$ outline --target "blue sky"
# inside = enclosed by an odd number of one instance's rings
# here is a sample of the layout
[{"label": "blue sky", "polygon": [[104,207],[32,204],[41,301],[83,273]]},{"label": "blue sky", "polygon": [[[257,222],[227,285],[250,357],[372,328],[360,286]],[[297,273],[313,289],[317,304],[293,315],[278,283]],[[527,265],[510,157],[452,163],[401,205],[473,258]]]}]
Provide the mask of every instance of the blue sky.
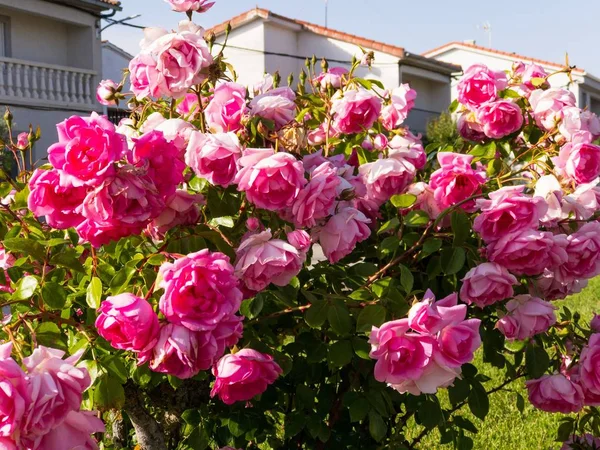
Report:
[{"label": "blue sky", "polygon": [[[478,44],[487,46],[488,38],[480,26],[488,20],[492,26],[492,44],[494,48],[560,63],[565,60],[565,53],[569,54],[570,63],[600,77],[600,1],[592,0],[581,2],[558,0],[508,2],[487,0],[329,0],[329,27],[361,36],[404,47],[412,52],[420,53],[450,41],[475,39]],[[216,0],[216,5],[208,12],[196,17],[195,21],[207,28],[257,6],[291,17],[324,25],[325,0]],[[120,18],[139,13],[143,16],[132,22],[140,25],[173,28],[185,15],[171,12],[168,4],[162,0],[122,0],[124,10],[114,18]],[[141,32],[129,27],[113,26],[102,36],[133,54],[137,53]]]}]

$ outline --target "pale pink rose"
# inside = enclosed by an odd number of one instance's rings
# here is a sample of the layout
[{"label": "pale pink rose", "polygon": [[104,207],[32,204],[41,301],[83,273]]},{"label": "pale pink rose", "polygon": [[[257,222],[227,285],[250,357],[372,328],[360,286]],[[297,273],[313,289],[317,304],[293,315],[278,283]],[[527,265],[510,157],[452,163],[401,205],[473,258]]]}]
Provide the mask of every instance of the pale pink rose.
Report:
[{"label": "pale pink rose", "polygon": [[116,100],[115,95],[120,90],[118,84],[112,80],[109,79],[100,81],[96,93],[96,98],[99,103],[105,106],[113,106],[117,104]]},{"label": "pale pink rose", "polygon": [[199,13],[203,13],[209,10],[215,3],[214,1],[204,0],[164,0],[168,3],[171,4],[173,11],[180,12],[188,12],[193,11]]},{"label": "pale pink rose", "polygon": [[9,253],[2,247],[0,245],[0,269],[6,270],[12,267],[16,261],[15,257]]},{"label": "pale pink rose", "polygon": [[25,132],[21,132],[17,137],[17,142],[16,147],[20,150],[25,150],[29,147],[30,143],[29,142],[29,133]]},{"label": "pale pink rose", "polygon": [[486,136],[483,130],[483,126],[479,123],[478,123],[474,112],[468,112],[460,115],[457,122],[457,128],[460,135],[463,139],[474,142],[481,142],[485,140]]},{"label": "pale pink rose", "polygon": [[508,234],[527,229],[537,229],[541,218],[546,214],[548,207],[545,201],[540,197],[532,197],[523,194],[524,186],[509,186],[489,193],[489,199],[478,199],[476,203],[482,213],[474,220],[473,230],[480,234],[485,242],[489,243],[500,239]]},{"label": "pale pink rose", "polygon": [[253,94],[256,96],[263,94],[273,89],[274,85],[274,79],[272,75],[267,73],[268,74],[264,74],[262,79],[254,84],[252,88]]},{"label": "pale pink rose", "polygon": [[156,67],[157,63],[151,54],[141,53],[130,61],[129,66],[131,89],[137,99],[141,100],[152,95],[156,89],[154,85],[158,79],[158,75]]},{"label": "pale pink rose", "polygon": [[523,113],[518,105],[513,102],[505,100],[499,100],[490,102],[483,104],[477,108],[476,113],[477,121],[482,125],[484,134],[489,138],[494,139],[500,139],[515,133],[520,130],[524,122]]},{"label": "pale pink rose", "polygon": [[600,223],[596,221],[584,224],[578,231],[568,236],[568,245],[566,249],[568,256],[568,261],[563,264],[556,270],[555,274],[558,280],[564,283],[568,283],[578,279],[590,279],[600,275]]},{"label": "pale pink rose", "polygon": [[416,91],[410,88],[408,84],[402,84],[390,92],[390,104],[384,107],[381,112],[381,124],[388,130],[393,130],[399,128],[407,118],[410,111],[414,106],[417,95]]},{"label": "pale pink rose", "polygon": [[115,170],[113,163],[122,158],[127,150],[127,143],[124,136],[116,133],[115,126],[104,117],[93,112],[90,117],[73,116],[57,125],[59,141],[48,149],[48,160],[55,168],[63,171],[71,180],[71,184],[76,186],[83,185],[98,186],[108,177],[114,174]]},{"label": "pale pink rose", "polygon": [[200,194],[190,194],[184,190],[177,190],[171,197],[167,199],[165,208],[158,217],[156,217],[148,226],[147,231],[155,240],[161,240],[167,232],[179,226],[191,225],[195,225],[198,221],[200,217],[200,211],[199,206],[206,203],[204,197]]},{"label": "pale pink rose", "polygon": [[600,120],[597,115],[590,111],[581,109],[577,107],[573,106],[571,107],[565,107],[561,112],[561,120],[558,128],[561,135],[569,141],[573,140],[574,137],[582,133],[589,133],[590,137],[590,141],[600,137]]},{"label": "pale pink rose", "polygon": [[535,78],[540,78],[545,79],[548,75],[544,68],[538,65],[533,63],[525,65],[521,63],[521,65],[518,69],[514,70],[515,74],[519,76],[521,80],[520,90],[527,95],[532,91],[541,87],[549,87],[549,83],[546,81],[541,85],[536,86],[531,82]]},{"label": "pale pink rose", "polygon": [[236,353],[223,356],[213,368],[212,372],[216,379],[211,392],[211,397],[218,396],[227,406],[239,401],[247,401],[262,393],[281,375],[283,371],[270,355],[263,354],[251,349],[245,348]]},{"label": "pale pink rose", "polygon": [[294,92],[288,87],[280,87],[254,97],[249,104],[249,111],[252,116],[258,116],[264,119],[273,121],[276,129],[279,129],[286,125],[294,119],[296,110],[296,106],[295,102],[296,96]]},{"label": "pale pink rose", "polygon": [[587,434],[580,436],[571,436],[569,440],[563,443],[563,445],[560,450],[579,450],[588,449],[592,450],[596,449],[600,449],[600,438],[596,438],[591,434]]},{"label": "pale pink rose", "polygon": [[441,212],[441,209],[434,196],[434,192],[428,184],[424,182],[419,182],[413,184],[408,187],[406,193],[413,195],[417,198],[413,207],[413,208],[425,211],[432,220],[437,218]]},{"label": "pale pink rose", "polygon": [[434,358],[439,366],[458,369],[464,364],[471,362],[474,357],[474,353],[481,345],[481,338],[479,332],[481,320],[477,319],[469,319],[444,327],[439,333],[437,339],[438,351],[434,352]]},{"label": "pale pink rose", "polygon": [[414,165],[416,169],[420,170],[425,167],[427,160],[427,156],[424,150],[420,137],[414,135],[408,131],[406,135],[403,136],[399,135],[394,136],[389,143],[388,157],[403,159]]},{"label": "pale pink rose", "polygon": [[298,251],[306,253],[309,249],[311,247],[312,243],[310,236],[306,231],[302,230],[296,230],[291,232],[287,233],[287,239],[290,244],[295,247]]},{"label": "pale pink rose", "polygon": [[[441,167],[432,174],[430,180],[430,185],[434,192],[434,197],[438,204],[442,210],[464,201],[470,197],[480,193],[483,185],[488,180],[484,171],[478,167],[475,171],[471,166],[473,156],[446,152],[438,153],[437,158]],[[476,210],[476,205],[475,200],[471,200],[462,204],[461,208],[468,212],[472,212]]]},{"label": "pale pink rose", "polygon": [[240,169],[235,178],[234,183],[238,184],[238,190],[245,192],[248,200],[260,208],[275,211],[281,210],[291,205],[297,197],[301,189],[307,182],[304,176],[304,166],[293,155],[283,152],[274,153],[273,149],[246,149],[239,161]]},{"label": "pale pink rose", "polygon": [[359,172],[367,189],[367,194],[368,198],[380,204],[384,203],[394,195],[404,193],[409,185],[414,179],[416,172],[415,166],[407,160],[399,158],[383,158],[371,163],[360,165]]},{"label": "pale pink rose", "polygon": [[520,284],[515,276],[509,273],[507,269],[496,263],[489,262],[483,263],[469,270],[462,280],[463,283],[460,292],[460,299],[469,305],[473,303],[482,308],[512,297],[514,294],[513,286]]},{"label": "pale pink rose", "polygon": [[194,132],[191,137],[185,156],[186,163],[199,177],[204,178],[214,185],[226,187],[232,184],[235,178],[237,171],[237,164],[242,155],[242,148],[238,138],[233,132],[223,133],[207,134],[199,132]]},{"label": "pale pink rose", "polygon": [[588,282],[587,280],[580,280],[580,279],[565,283],[560,282],[556,277],[554,272],[546,270],[543,274],[533,280],[529,287],[530,294],[544,299],[549,301],[563,299],[570,295],[579,293],[587,286]]},{"label": "pale pink rose", "polygon": [[241,120],[246,108],[246,88],[239,84],[232,82],[225,82],[217,85],[210,101],[204,111],[207,124],[212,130],[219,132],[238,132],[242,127]]},{"label": "pale pink rose", "polygon": [[83,202],[87,194],[87,186],[74,186],[70,183],[71,179],[59,170],[54,169],[48,170],[36,169],[29,182],[30,193],[28,199],[28,207],[36,217],[45,217],[46,222],[52,227],[58,229],[67,229],[78,225],[85,219],[81,214]]},{"label": "pale pink rose", "polygon": [[434,335],[438,333],[441,329],[449,325],[459,323],[465,319],[467,311],[467,305],[457,305],[457,297],[456,293],[450,295],[436,302],[435,296],[431,290],[427,290],[422,300],[414,304],[409,311],[408,316],[408,324],[411,329],[421,333]]},{"label": "pale pink rose", "polygon": [[[590,338],[588,344],[582,349],[579,365],[579,382],[584,392],[586,399],[586,404],[593,406],[600,406],[600,334],[593,334]],[[588,401],[593,399],[593,401]]]},{"label": "pale pink rose", "polygon": [[595,333],[600,333],[600,314],[595,314],[593,318],[590,323],[590,329]]},{"label": "pale pink rose", "polygon": [[560,220],[564,218],[563,203],[563,194],[561,185],[557,178],[553,175],[544,175],[538,179],[535,185],[534,197],[540,197],[545,200],[546,204],[548,205],[548,209],[545,215],[540,220],[545,226],[552,227]]},{"label": "pale pink rose", "polygon": [[355,90],[351,89],[342,94],[340,90],[332,99],[331,113],[333,116],[333,121],[332,125],[334,129],[343,134],[354,134],[366,131],[376,122],[382,107],[382,101],[375,93],[362,89]]},{"label": "pale pink rose", "polygon": [[292,278],[298,274],[302,268],[306,255],[291,244],[279,239],[272,239],[272,232],[268,229],[260,233],[250,235],[242,242],[236,252],[237,256],[235,267],[235,272],[239,279],[243,281],[248,288],[254,291],[262,291],[271,283],[281,287],[289,284]]},{"label": "pale pink rose", "polygon": [[28,449],[35,450],[44,450],[48,449],[57,450],[96,450],[99,448],[96,440],[91,435],[97,433],[105,433],[105,424],[95,415],[98,413],[91,411],[71,411],[62,423],[51,430],[46,434],[37,438]]},{"label": "pale pink rose", "polygon": [[532,92],[529,99],[532,109],[533,116],[537,124],[545,130],[550,131],[554,129],[561,118],[561,112],[566,107],[576,106],[576,100],[574,94],[568,90],[563,88],[552,88],[545,90],[537,89]]},{"label": "pale pink rose", "polygon": [[566,249],[568,242],[566,235],[553,235],[552,233],[534,230],[525,230],[507,235],[489,245],[487,249],[488,260],[498,263],[517,275],[539,275],[546,269],[553,270],[568,260]]},{"label": "pale pink rose", "polygon": [[445,388],[451,386],[460,374],[460,369],[455,368],[443,367],[432,360],[425,369],[422,375],[417,380],[406,379],[398,383],[390,383],[389,386],[400,393],[409,393],[415,396],[423,394],[435,394],[439,388]]},{"label": "pale pink rose", "polygon": [[492,101],[497,98],[498,92],[506,88],[507,84],[506,73],[499,71],[493,71],[483,64],[476,64],[469,67],[465,72],[457,87],[458,91],[458,101],[462,104],[470,108],[475,108],[486,102]]},{"label": "pale pink rose", "polygon": [[325,255],[331,263],[335,263],[351,253],[359,242],[366,240],[370,236],[371,232],[368,225],[371,221],[361,212],[351,207],[348,207],[343,209],[329,219],[327,223],[318,233],[318,238]]},{"label": "pale pink rose", "polygon": [[234,273],[234,269],[226,255],[205,249],[178,259],[173,263],[164,263],[159,270],[160,282],[159,287],[165,291],[160,300],[159,306],[161,311],[170,322],[183,326],[195,331],[206,331],[218,328],[221,320],[235,314],[239,309],[242,299],[242,294],[238,287],[239,282]]},{"label": "pale pink rose", "polygon": [[529,399],[533,406],[543,411],[550,412],[560,412],[566,414],[575,413],[581,410],[583,406],[583,394],[581,388],[575,383],[564,375],[556,373],[552,375],[545,375],[538,379],[530,380],[526,382]]},{"label": "pale pink rose", "polygon": [[591,218],[600,208],[600,197],[598,196],[597,185],[597,180],[595,180],[590,183],[578,185],[574,192],[562,197],[562,218],[566,218],[573,217],[577,220],[585,221]]},{"label": "pale pink rose", "polygon": [[553,159],[558,174],[579,183],[590,183],[600,176],[600,146],[589,143],[577,139],[574,141],[566,144],[560,149],[559,156]]},{"label": "pale pink rose", "polygon": [[317,77],[314,78],[313,83],[316,86],[320,86],[321,90],[326,90],[330,87],[337,89],[341,88],[344,77],[349,73],[348,70],[342,67],[333,67],[324,72],[320,73]]},{"label": "pale pink rose", "polygon": [[138,352],[147,351],[155,345],[159,334],[159,324],[158,317],[149,302],[130,293],[124,293],[116,296],[109,297],[101,303],[95,325],[99,334],[111,344],[116,349]]},{"label": "pale pink rose", "polygon": [[[312,130],[307,133],[307,141],[309,145],[314,146],[320,146],[325,143],[326,143],[327,139],[327,128],[331,128],[322,123],[317,129]],[[334,131],[330,129],[330,138],[334,133]]]},{"label": "pale pink rose", "polygon": [[550,303],[539,298],[528,295],[520,295],[515,297],[506,303],[507,314],[497,322],[497,328],[510,340],[523,340],[547,331],[550,327],[556,323],[556,316],[554,312],[557,308]]},{"label": "pale pink rose", "polygon": [[329,216],[334,212],[335,202],[338,192],[338,187],[341,183],[341,179],[337,174],[337,169],[329,162],[325,162],[312,170],[310,174],[310,180],[300,191],[289,211],[284,214],[284,217],[299,227],[314,227],[319,219],[323,219]]},{"label": "pale pink rose", "polygon": [[28,385],[25,374],[21,368],[11,357],[12,347],[12,343],[7,343],[0,346],[0,437],[13,437],[21,429],[24,414],[31,401]]}]

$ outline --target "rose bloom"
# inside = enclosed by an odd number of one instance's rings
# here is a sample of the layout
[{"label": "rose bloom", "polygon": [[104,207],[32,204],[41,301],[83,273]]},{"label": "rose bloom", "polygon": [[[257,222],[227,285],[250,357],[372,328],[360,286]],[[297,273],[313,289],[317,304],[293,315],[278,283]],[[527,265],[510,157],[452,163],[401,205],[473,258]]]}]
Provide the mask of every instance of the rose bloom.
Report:
[{"label": "rose bloom", "polygon": [[581,436],[571,436],[568,441],[564,442],[560,450],[571,450],[594,449],[600,449],[600,438],[596,438],[591,434],[586,434]]},{"label": "rose bloom", "polygon": [[363,241],[369,237],[371,233],[368,225],[370,221],[363,213],[351,207],[346,207],[330,218],[326,225],[318,231],[318,239],[325,255],[332,264],[337,262],[352,252],[358,243]]},{"label": "rose bloom", "polygon": [[516,69],[514,71],[516,75],[520,76],[522,84],[520,86],[520,90],[527,95],[532,91],[540,87],[549,87],[547,80],[543,86],[534,86],[532,82],[533,78],[540,78],[545,79],[548,75],[544,68],[538,65],[533,63],[529,64],[520,63],[520,66]]},{"label": "rose bloom", "polygon": [[292,205],[299,193],[301,188],[306,184],[303,165],[293,155],[283,152],[274,153],[272,149],[246,149],[239,162],[240,168],[233,183],[238,184],[238,190],[246,192],[247,199],[260,208],[274,211],[278,211]]},{"label": "rose bloom", "polygon": [[251,349],[245,348],[236,353],[223,356],[213,368],[212,372],[216,379],[211,392],[211,397],[218,396],[227,406],[239,401],[247,401],[264,392],[270,384],[274,382],[283,371],[270,355],[263,354]]},{"label": "rose bloom", "polygon": [[420,134],[418,137],[407,131],[407,134],[403,136],[399,135],[394,136],[389,143],[389,147],[388,156],[391,158],[398,158],[408,161],[415,166],[417,170],[423,169],[425,167],[427,160],[427,156],[424,150],[423,145],[420,139]]},{"label": "rose bloom", "polygon": [[481,345],[481,338],[479,332],[481,320],[477,319],[468,319],[445,327],[440,331],[437,337],[438,349],[434,354],[434,359],[440,366],[444,367],[460,369],[462,365],[472,361],[474,357],[474,353]]},{"label": "rose bloom", "polygon": [[0,437],[0,450],[18,450],[16,442],[11,438],[4,437]]},{"label": "rose bloom", "polygon": [[28,445],[27,448],[33,450],[43,450],[47,449],[58,450],[96,450],[99,448],[96,439],[90,436],[95,433],[105,433],[105,424],[97,417],[97,413],[92,411],[71,411],[62,423],[48,432],[47,434],[40,436]]},{"label": "rose bloom", "polygon": [[574,94],[568,90],[563,88],[551,88],[546,90],[537,89],[532,92],[529,98],[530,103],[532,108],[533,116],[538,126],[548,131],[553,130],[560,119],[562,110],[566,107],[576,106],[576,100]]},{"label": "rose bloom", "polygon": [[568,243],[566,235],[555,235],[551,233],[534,230],[525,230],[507,235],[489,245],[487,249],[488,260],[498,263],[517,275],[539,275],[546,269],[552,270],[569,260],[566,250]]},{"label": "rose bloom", "polygon": [[458,91],[458,101],[462,104],[470,108],[475,108],[484,103],[497,99],[498,92],[506,88],[507,84],[506,73],[499,71],[493,71],[483,64],[476,64],[471,66],[466,70],[457,87]]},{"label": "rose bloom", "polygon": [[87,185],[96,186],[115,173],[114,162],[122,158],[127,150],[127,143],[124,136],[116,133],[115,127],[108,119],[93,112],[90,117],[73,116],[57,125],[59,141],[48,149],[48,158],[53,167],[62,170],[73,186]]},{"label": "rose bloom", "polygon": [[600,333],[600,315],[596,313],[590,323],[590,329],[595,333]]},{"label": "rose bloom", "polygon": [[36,168],[29,182],[30,194],[28,198],[28,207],[36,217],[45,217],[46,222],[52,227],[58,229],[66,229],[79,225],[84,219],[81,214],[82,208],[82,204],[87,194],[87,189],[84,185],[76,187],[70,184],[71,178],[65,176],[63,172],[55,169],[45,170]]},{"label": "rose bloom", "polygon": [[187,146],[192,134],[197,129],[189,122],[179,118],[173,119],[166,119],[159,113],[152,113],[147,119],[140,128],[141,133],[146,134],[152,131],[157,131],[162,132],[165,139],[170,143],[176,146],[179,151],[178,159],[183,160]]},{"label": "rose bloom", "polygon": [[408,186],[406,193],[416,196],[416,200],[412,208],[421,210],[426,212],[431,219],[436,219],[442,211],[434,197],[434,192],[428,184],[424,182],[418,182]]},{"label": "rose bloom", "polygon": [[158,77],[156,70],[156,62],[152,55],[145,53],[140,53],[130,61],[128,69],[130,73],[130,81],[132,91],[137,99],[141,100],[152,95],[156,88],[150,82],[155,82]]},{"label": "rose bloom", "polygon": [[159,323],[158,318],[151,305],[145,300],[129,293],[125,293],[110,297],[102,302],[98,310],[99,315],[95,323],[98,333],[116,349],[138,352],[144,351],[154,346],[158,338],[159,330]]},{"label": "rose bloom", "polygon": [[587,280],[574,280],[567,283],[563,283],[558,280],[554,272],[547,270],[545,270],[543,274],[533,280],[529,287],[530,295],[537,296],[549,301],[563,299],[570,295],[579,293],[587,286],[588,282]]},{"label": "rose bloom", "polygon": [[195,331],[213,330],[218,327],[221,320],[236,313],[239,309],[242,299],[242,294],[238,287],[238,280],[234,275],[234,269],[226,255],[205,249],[178,259],[173,263],[164,263],[159,270],[160,282],[159,286],[165,291],[160,300],[159,306],[161,311],[169,321],[175,324],[184,326]]},{"label": "rose bloom", "polygon": [[207,0],[164,0],[168,3],[171,4],[173,11],[180,12],[184,12],[194,11],[199,13],[203,13],[209,10],[213,6],[215,2]]},{"label": "rose bloom", "polygon": [[311,247],[312,243],[310,236],[306,231],[302,230],[295,230],[287,233],[287,239],[289,243],[293,246],[299,251],[304,253],[308,252],[309,248]]},{"label": "rose bloom", "polygon": [[382,107],[382,100],[374,93],[361,88],[357,90],[352,89],[344,92],[338,91],[332,99],[332,105],[331,112],[334,118],[332,125],[334,129],[343,134],[353,134],[360,133],[369,129],[376,122]]},{"label": "rose bloom", "polygon": [[337,89],[341,88],[344,76],[348,74],[348,70],[342,67],[334,67],[327,70],[328,71],[321,72],[318,76],[314,78],[313,83],[316,86],[320,86],[322,90],[326,90],[330,87]]},{"label": "rose bloom", "polygon": [[30,145],[29,140],[29,133],[25,132],[23,132],[18,135],[16,147],[20,150],[26,150],[29,146]]},{"label": "rose bloom", "polygon": [[579,382],[586,394],[586,399],[593,396],[599,400],[593,403],[587,402],[592,406],[600,406],[600,334],[593,334],[590,338],[588,344],[582,349],[579,365]]},{"label": "rose bloom", "polygon": [[280,87],[254,97],[249,104],[249,111],[252,116],[258,116],[265,119],[273,121],[277,130],[286,125],[294,119],[296,110],[296,94],[288,87]]},{"label": "rose bloom", "polygon": [[495,139],[500,139],[515,133],[520,130],[524,122],[523,113],[518,105],[513,102],[505,100],[499,100],[485,103],[478,107],[476,111],[477,121],[483,126],[483,131],[488,138]]},{"label": "rose bloom", "polygon": [[511,233],[526,229],[537,229],[541,218],[545,215],[548,207],[545,201],[540,197],[532,197],[523,194],[524,186],[509,186],[490,193],[488,199],[479,199],[475,202],[482,212],[474,221],[473,230],[480,234],[486,243],[495,241]]},{"label": "rose bloom", "polygon": [[600,146],[585,142],[578,138],[576,140],[563,146],[560,150],[559,156],[553,159],[558,174],[566,177],[578,183],[592,183],[600,174]]},{"label": "rose bloom", "polygon": [[460,375],[460,369],[445,367],[441,366],[433,359],[425,369],[422,375],[417,380],[406,379],[398,383],[390,383],[389,386],[402,394],[407,392],[415,396],[423,394],[435,394],[439,388],[446,388],[452,385],[457,377]]},{"label": "rose bloom", "polygon": [[391,91],[390,96],[391,103],[383,108],[381,112],[381,124],[388,130],[393,130],[399,128],[406,119],[410,111],[414,106],[417,95],[416,91],[410,88],[408,84],[401,84],[400,86]]},{"label": "rose bloom", "polygon": [[463,139],[474,142],[481,142],[485,140],[486,136],[483,130],[483,126],[477,122],[476,116],[474,112],[465,112],[459,116],[457,123],[458,132]]},{"label": "rose bloom", "polygon": [[600,223],[596,221],[584,224],[578,231],[568,236],[568,245],[566,249],[569,260],[559,267],[556,272],[557,279],[565,284],[577,279],[590,279],[600,275]]},{"label": "rose bloom", "polygon": [[9,342],[0,346],[0,437],[11,437],[20,429],[25,411],[31,401],[26,376],[22,369],[11,357],[13,344]]},{"label": "rose bloom", "polygon": [[424,295],[422,301],[413,304],[408,314],[408,324],[411,329],[418,332],[432,335],[437,334],[440,330],[448,325],[461,322],[465,319],[467,311],[467,305],[457,305],[457,297],[456,293],[450,295],[436,302],[435,296],[432,291],[428,289]]},{"label": "rose bloom", "polygon": [[212,130],[219,132],[238,132],[242,127],[241,120],[246,108],[246,88],[239,84],[232,82],[225,82],[217,85],[214,91],[211,99],[204,111],[207,124]]},{"label": "rose bloom", "polygon": [[233,132],[223,133],[207,134],[199,132],[194,132],[190,140],[185,157],[186,163],[199,177],[204,178],[214,185],[226,187],[232,184],[237,172],[237,163],[242,155],[242,149],[238,138]]},{"label": "rose bloom", "polygon": [[473,303],[482,308],[512,297],[514,294],[513,286],[520,284],[515,276],[509,273],[507,269],[496,263],[488,262],[479,265],[469,270],[462,280],[463,284],[460,291],[460,299],[469,305]]},{"label": "rose bloom", "polygon": [[413,180],[416,174],[416,167],[408,161],[400,158],[391,158],[383,158],[371,163],[360,165],[359,172],[367,189],[367,194],[368,198],[380,204],[384,203],[394,195],[404,193],[409,185]]},{"label": "rose bloom", "polygon": [[[487,178],[484,171],[479,169],[475,170],[470,166],[474,156],[445,152],[437,154],[438,161],[441,167],[432,174],[430,180],[430,185],[434,192],[434,197],[438,204],[442,210],[461,202],[472,196],[480,193],[482,186],[486,182]],[[468,212],[474,212],[476,208],[475,200],[472,200],[461,205],[461,208]]]},{"label": "rose bloom", "polygon": [[96,98],[99,103],[105,106],[113,106],[117,104],[117,102],[115,98],[115,94],[119,91],[119,85],[112,80],[108,79],[109,80],[102,80],[97,87]]},{"label": "rose bloom", "polygon": [[206,203],[202,194],[190,194],[184,190],[177,190],[171,197],[167,199],[165,208],[158,217],[157,217],[147,226],[147,231],[154,240],[161,240],[167,232],[179,226],[191,225],[195,225],[198,221],[200,217],[200,211],[199,206]]},{"label": "rose bloom", "polygon": [[585,133],[589,133],[590,137],[590,141],[597,139],[600,135],[600,120],[597,115],[590,111],[581,109],[577,107],[573,106],[564,108],[561,112],[561,120],[558,128],[561,135],[569,141],[573,140],[578,135]]},{"label": "rose bloom", "polygon": [[530,380],[526,382],[530,402],[538,409],[548,412],[560,412],[566,414],[575,413],[579,411],[583,408],[583,393],[579,386],[564,375],[556,373],[552,375],[545,375],[538,379]]},{"label": "rose bloom", "polygon": [[507,314],[497,322],[497,328],[510,340],[523,340],[546,331],[557,322],[556,316],[554,312],[557,308],[550,303],[539,298],[528,295],[519,295],[512,299],[506,304]]},{"label": "rose bloom", "polygon": [[254,291],[262,291],[271,283],[281,287],[289,284],[292,278],[298,274],[302,268],[306,255],[291,244],[279,239],[272,239],[271,230],[266,230],[260,233],[250,235],[242,242],[236,252],[235,272],[239,279],[243,281],[248,288]]}]

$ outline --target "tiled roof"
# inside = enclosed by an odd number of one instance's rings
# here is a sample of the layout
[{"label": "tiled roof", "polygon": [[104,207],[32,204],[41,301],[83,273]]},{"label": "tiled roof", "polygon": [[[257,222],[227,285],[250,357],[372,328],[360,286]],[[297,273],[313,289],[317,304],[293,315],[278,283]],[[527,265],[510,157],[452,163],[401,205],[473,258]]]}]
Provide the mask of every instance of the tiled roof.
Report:
[{"label": "tiled roof", "polygon": [[[493,54],[500,55],[512,58],[516,60],[521,60],[533,62],[542,65],[553,67],[559,69],[563,68],[565,64],[560,64],[530,57],[518,54],[519,53],[501,51],[465,42],[454,41],[425,52],[421,55],[428,57],[434,57],[439,54],[448,49],[459,47],[477,50]],[[575,68],[573,72],[586,73],[584,69]]]},{"label": "tiled roof", "polygon": [[120,6],[120,1],[116,0],[98,0],[104,3],[106,3],[115,6]]}]

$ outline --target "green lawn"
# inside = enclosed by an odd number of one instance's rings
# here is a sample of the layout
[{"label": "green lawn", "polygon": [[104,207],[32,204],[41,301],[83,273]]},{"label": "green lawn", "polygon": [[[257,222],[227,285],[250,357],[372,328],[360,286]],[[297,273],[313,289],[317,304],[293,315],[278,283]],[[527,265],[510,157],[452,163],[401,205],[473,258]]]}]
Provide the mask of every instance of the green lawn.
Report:
[{"label": "green lawn", "polygon": [[[490,412],[484,423],[475,417],[464,407],[461,411],[461,415],[470,420],[478,427],[479,433],[470,437],[474,438],[474,449],[497,450],[539,450],[558,449],[561,445],[554,441],[561,414],[549,414],[534,409],[527,401],[523,415],[519,413],[516,404],[516,396],[514,392],[499,391],[491,396]],[[584,320],[588,321],[592,318],[594,311],[600,312],[600,278],[596,278],[582,293],[573,296],[563,301],[555,302],[558,307],[566,306],[573,312],[579,312]],[[479,353],[474,364],[486,375],[493,379],[485,384],[488,389],[501,384],[503,380],[503,372],[487,364],[483,364]],[[425,449],[447,449],[452,447],[439,445],[439,434],[436,430],[423,439],[420,448]],[[517,391],[526,398],[526,392],[523,379],[507,387]],[[412,422],[409,436],[417,434],[422,428]],[[445,391],[442,395],[442,404],[449,405]]]}]

